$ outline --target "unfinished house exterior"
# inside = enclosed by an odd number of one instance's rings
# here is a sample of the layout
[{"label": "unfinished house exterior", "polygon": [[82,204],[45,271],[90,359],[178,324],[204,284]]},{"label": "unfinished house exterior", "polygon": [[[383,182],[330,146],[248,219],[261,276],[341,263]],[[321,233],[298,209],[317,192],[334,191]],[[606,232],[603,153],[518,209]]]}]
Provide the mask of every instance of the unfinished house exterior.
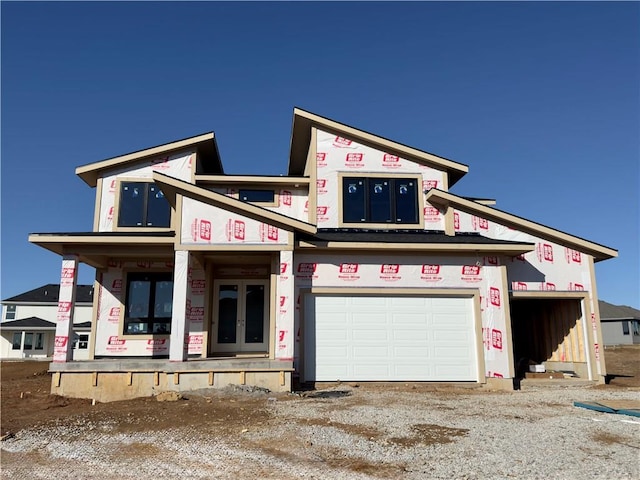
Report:
[{"label": "unfinished house exterior", "polygon": [[[471,382],[509,389],[520,357],[554,368],[574,371],[586,380],[601,381],[605,373],[593,262],[617,256],[615,250],[493,208],[490,200],[464,198],[449,191],[469,170],[466,165],[294,108],[288,176],[241,176],[224,174],[213,132],[79,167],[75,173],[97,191],[93,232],[30,235],[30,241],[62,256],[62,267],[52,393],[104,401],[176,391],[249,383],[275,390],[291,390],[293,382],[358,381],[421,381]],[[71,362],[69,340],[72,335],[73,290],[79,261],[97,268],[89,361]]]}]

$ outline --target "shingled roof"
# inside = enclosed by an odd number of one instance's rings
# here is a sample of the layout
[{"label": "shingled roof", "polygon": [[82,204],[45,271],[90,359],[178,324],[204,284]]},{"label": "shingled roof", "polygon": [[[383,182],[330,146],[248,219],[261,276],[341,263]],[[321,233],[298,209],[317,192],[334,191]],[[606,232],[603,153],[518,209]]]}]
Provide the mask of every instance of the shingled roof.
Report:
[{"label": "shingled roof", "polygon": [[0,328],[4,330],[21,330],[26,329],[49,330],[56,330],[56,324],[52,322],[42,319],[38,317],[30,317],[28,318],[4,322],[0,323]]},{"label": "shingled roof", "polygon": [[640,320],[640,310],[627,306],[614,305],[599,299],[599,306],[600,316],[602,321],[613,320]]},{"label": "shingled roof", "polygon": [[[48,284],[40,287],[3,300],[2,303],[58,303],[60,284]],[[93,285],[77,285],[76,294],[76,303],[92,303],[93,299]]]}]

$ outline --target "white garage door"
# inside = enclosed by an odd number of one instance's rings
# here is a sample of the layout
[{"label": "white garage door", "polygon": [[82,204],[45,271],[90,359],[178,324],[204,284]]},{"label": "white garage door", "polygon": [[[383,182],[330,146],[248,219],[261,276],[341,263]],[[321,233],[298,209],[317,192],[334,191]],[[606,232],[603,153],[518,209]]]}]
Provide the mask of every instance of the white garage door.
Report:
[{"label": "white garage door", "polygon": [[476,337],[472,298],[415,297],[411,296],[352,296],[307,294],[305,298],[304,353],[304,380],[312,381],[477,381],[478,374]]}]

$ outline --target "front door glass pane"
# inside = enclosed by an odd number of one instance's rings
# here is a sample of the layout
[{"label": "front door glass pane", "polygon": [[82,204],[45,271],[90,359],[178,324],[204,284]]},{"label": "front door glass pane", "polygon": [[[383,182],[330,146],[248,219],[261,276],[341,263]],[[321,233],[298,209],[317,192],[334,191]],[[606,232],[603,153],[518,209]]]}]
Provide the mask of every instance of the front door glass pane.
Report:
[{"label": "front door glass pane", "polygon": [[218,343],[236,343],[236,326],[238,307],[238,285],[219,285],[219,291],[218,314]]},{"label": "front door glass pane", "polygon": [[15,350],[20,350],[21,348],[22,336],[22,332],[14,332],[13,334],[12,349]]},{"label": "front door glass pane", "polygon": [[246,303],[245,336],[245,343],[263,343],[264,339],[264,302],[265,298],[264,285],[255,285],[247,284],[246,289]]}]

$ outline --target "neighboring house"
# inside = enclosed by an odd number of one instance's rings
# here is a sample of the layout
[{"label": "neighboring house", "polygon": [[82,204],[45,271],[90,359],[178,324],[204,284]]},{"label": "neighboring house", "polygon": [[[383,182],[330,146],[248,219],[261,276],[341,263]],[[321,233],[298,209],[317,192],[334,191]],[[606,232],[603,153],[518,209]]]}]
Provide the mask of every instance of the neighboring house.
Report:
[{"label": "neighboring house", "polygon": [[614,305],[600,300],[599,305],[602,325],[603,343],[606,346],[640,344],[640,311],[631,307]]},{"label": "neighboring house", "polygon": [[[287,176],[225,175],[213,132],[78,167],[75,173],[97,192],[92,232],[31,234],[29,241],[62,256],[60,303],[53,363],[52,393],[107,401],[161,392],[245,383],[289,391],[293,381],[455,381],[510,388],[518,360],[525,358],[554,368],[574,371],[587,380],[602,381],[606,373],[593,263],[618,256],[615,250],[491,207],[493,201],[458,196],[449,191],[468,171],[468,166],[295,108]],[[74,309],[71,295],[80,261],[97,268],[90,362],[71,362],[69,339],[74,329],[65,316]]]},{"label": "neighboring house", "polygon": [[[53,356],[56,325],[59,307],[58,301],[60,284],[48,284],[35,289],[6,299],[2,301],[2,316],[0,326],[0,358],[4,360],[9,359],[45,359]],[[73,349],[73,360],[85,360],[89,358],[89,339],[91,327],[93,298],[93,285],[77,285],[75,302]]]}]

